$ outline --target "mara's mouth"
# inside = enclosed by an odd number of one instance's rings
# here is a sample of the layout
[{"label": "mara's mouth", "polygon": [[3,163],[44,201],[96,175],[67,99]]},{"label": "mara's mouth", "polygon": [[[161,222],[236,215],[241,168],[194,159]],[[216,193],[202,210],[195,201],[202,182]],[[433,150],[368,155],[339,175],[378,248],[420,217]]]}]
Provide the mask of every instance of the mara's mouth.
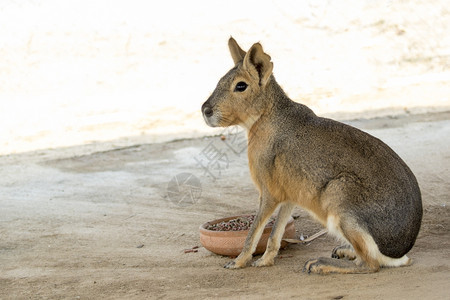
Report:
[{"label": "mara's mouth", "polygon": [[212,107],[204,105],[202,108],[202,111],[203,117],[207,125],[211,127],[217,127],[221,125],[219,125],[220,117],[218,111],[213,109]]}]

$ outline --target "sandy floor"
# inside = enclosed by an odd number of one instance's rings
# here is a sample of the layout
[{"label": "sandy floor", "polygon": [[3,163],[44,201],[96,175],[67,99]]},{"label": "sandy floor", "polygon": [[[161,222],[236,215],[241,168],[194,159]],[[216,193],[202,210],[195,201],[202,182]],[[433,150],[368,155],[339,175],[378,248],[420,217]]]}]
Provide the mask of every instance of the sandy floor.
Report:
[{"label": "sandy floor", "polygon": [[[140,144],[133,147],[98,152],[90,146],[41,151],[0,157],[0,175],[2,179],[0,197],[2,205],[0,227],[0,298],[135,298],[160,297],[176,299],[182,298],[247,297],[299,297],[305,299],[444,299],[449,293],[450,259],[450,169],[450,112],[406,117],[360,120],[349,122],[384,140],[405,159],[417,176],[422,190],[425,206],[423,225],[416,244],[409,255],[415,262],[409,267],[382,270],[378,273],[367,275],[321,276],[303,274],[301,269],[305,261],[314,257],[328,255],[336,243],[332,238],[322,237],[308,245],[294,245],[283,251],[273,267],[229,270],[221,268],[229,259],[211,253],[201,247],[197,253],[184,254],[184,250],[199,245],[198,226],[211,219],[255,211],[257,194],[249,178],[245,150],[238,156],[218,137],[195,139],[159,144]],[[173,177],[186,172],[193,174],[201,183],[201,192],[179,204],[180,198],[167,186]],[[229,164],[212,170],[216,179],[205,173],[198,163],[201,154],[211,143],[228,156]],[[302,211],[298,209],[297,234],[311,235],[321,228]],[[179,195],[188,195],[189,190],[184,186]]]},{"label": "sandy floor", "polygon": [[[0,3],[0,273],[0,299],[32,299],[65,298],[73,299],[222,298],[379,299],[446,299],[450,293],[450,77],[450,14],[446,0],[418,1],[281,1],[261,0],[256,7],[253,1],[224,2],[213,7],[207,0],[177,1],[178,9],[173,9],[174,2],[106,1],[79,0],[70,4],[56,0],[30,1],[5,0]],[[318,113],[349,123],[382,139],[403,157],[418,178],[424,201],[424,219],[417,243],[409,254],[415,263],[409,267],[383,270],[371,275],[311,276],[300,272],[304,262],[311,258],[328,255],[337,242],[325,236],[307,245],[293,245],[281,252],[274,267],[227,271],[221,267],[230,259],[215,255],[200,247],[197,253],[184,253],[184,249],[199,246],[198,226],[211,219],[256,211],[257,194],[249,177],[245,149],[230,135],[224,143],[217,135],[224,129],[213,130],[205,125],[199,110],[218,80],[233,65],[225,43],[231,34],[245,49],[258,40],[272,57],[277,80],[294,100],[307,104]],[[211,145],[220,150],[228,158],[209,173],[202,168],[202,156]],[[297,234],[311,235],[321,228],[298,208]],[[183,185],[177,191],[169,184],[188,173],[198,180],[194,191]]]}]

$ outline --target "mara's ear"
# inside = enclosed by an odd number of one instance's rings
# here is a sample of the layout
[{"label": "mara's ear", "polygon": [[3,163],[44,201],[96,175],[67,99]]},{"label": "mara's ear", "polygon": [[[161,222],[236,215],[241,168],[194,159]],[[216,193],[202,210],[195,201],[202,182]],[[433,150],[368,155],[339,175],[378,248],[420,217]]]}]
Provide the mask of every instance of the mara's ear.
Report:
[{"label": "mara's ear", "polygon": [[253,77],[257,77],[260,86],[265,86],[269,79],[273,69],[273,64],[271,61],[271,57],[264,52],[260,43],[255,43],[246,54],[244,60],[243,66]]},{"label": "mara's ear", "polygon": [[242,60],[245,56],[246,52],[240,48],[236,41],[233,37],[232,37],[231,36],[228,42],[229,49],[234,62],[236,64]]}]

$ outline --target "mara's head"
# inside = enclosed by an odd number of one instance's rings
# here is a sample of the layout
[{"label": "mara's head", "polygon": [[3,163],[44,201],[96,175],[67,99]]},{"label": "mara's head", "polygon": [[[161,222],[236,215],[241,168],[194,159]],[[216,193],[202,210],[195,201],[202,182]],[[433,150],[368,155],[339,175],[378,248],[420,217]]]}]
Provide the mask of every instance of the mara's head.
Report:
[{"label": "mara's head", "polygon": [[239,125],[249,128],[264,110],[265,106],[264,99],[264,94],[271,80],[273,80],[272,73],[273,65],[270,56],[265,53],[259,43],[254,44],[247,52],[243,51],[234,39],[230,38],[228,44],[231,55],[235,64],[233,68],[220,79],[215,90],[202,107],[202,112],[206,123],[212,127],[223,127],[235,125]]}]

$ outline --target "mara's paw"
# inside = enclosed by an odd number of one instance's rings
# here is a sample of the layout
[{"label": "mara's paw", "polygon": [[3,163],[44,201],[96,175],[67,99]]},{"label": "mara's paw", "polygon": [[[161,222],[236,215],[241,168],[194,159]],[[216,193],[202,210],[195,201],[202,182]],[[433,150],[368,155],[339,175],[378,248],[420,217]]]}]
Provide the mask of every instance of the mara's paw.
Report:
[{"label": "mara's paw", "polygon": [[254,267],[262,267],[273,266],[274,264],[274,259],[264,259],[264,257],[261,257],[261,258],[253,262],[252,265]]},{"label": "mara's paw", "polygon": [[224,265],[224,268],[229,269],[238,269],[246,267],[246,264],[244,264],[236,262],[236,260],[231,260],[233,261],[230,261]]},{"label": "mara's paw", "polygon": [[313,273],[318,274],[345,273],[341,271],[343,266],[338,266],[338,262],[342,262],[341,261],[336,259],[323,257],[319,257],[321,258],[314,259],[307,261],[303,269],[303,272],[307,272],[309,274]]},{"label": "mara's paw", "polygon": [[342,259],[355,260],[356,258],[356,254],[352,247],[349,245],[342,245],[344,246],[339,246],[335,247],[332,251],[331,257],[335,259]]},{"label": "mara's paw", "polygon": [[303,272],[305,272],[309,274],[312,273],[318,273],[319,269],[316,267],[320,265],[320,261],[319,263],[320,258],[318,259],[312,259],[306,262],[303,268]]},{"label": "mara's paw", "polygon": [[365,265],[358,265],[354,263],[354,261],[343,259],[345,260],[323,257],[316,259],[310,260],[304,265],[303,271],[308,273],[325,274],[330,274],[334,273],[347,274],[354,273],[352,274],[371,273],[378,271],[378,267],[370,268]]}]

